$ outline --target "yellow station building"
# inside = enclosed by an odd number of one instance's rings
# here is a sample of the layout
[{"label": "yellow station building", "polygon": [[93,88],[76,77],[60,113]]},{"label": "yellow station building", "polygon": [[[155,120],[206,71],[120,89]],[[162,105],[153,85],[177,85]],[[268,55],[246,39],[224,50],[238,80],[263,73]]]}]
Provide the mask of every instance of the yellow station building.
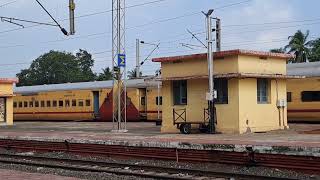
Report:
[{"label": "yellow station building", "polygon": [[[215,82],[214,82],[217,93],[217,99],[215,100],[217,116],[216,131],[222,133],[233,133],[240,134],[248,132],[261,132],[288,128],[287,120],[286,95],[286,79],[291,78],[297,78],[294,76],[287,76],[286,71],[286,62],[292,56],[287,54],[274,53],[243,50],[231,50],[214,53],[214,58],[213,65]],[[208,91],[208,72],[207,53],[180,56],[156,58],[152,61],[161,63],[162,73],[162,92],[163,96],[162,121],[162,127],[161,131],[167,133],[174,133],[179,131],[174,123],[177,119],[176,118],[184,119],[188,122],[202,122],[207,119],[206,114],[208,104],[206,98],[206,94]]]},{"label": "yellow station building", "polygon": [[13,125],[13,84],[18,82],[18,80],[16,79],[0,78],[0,125]]}]

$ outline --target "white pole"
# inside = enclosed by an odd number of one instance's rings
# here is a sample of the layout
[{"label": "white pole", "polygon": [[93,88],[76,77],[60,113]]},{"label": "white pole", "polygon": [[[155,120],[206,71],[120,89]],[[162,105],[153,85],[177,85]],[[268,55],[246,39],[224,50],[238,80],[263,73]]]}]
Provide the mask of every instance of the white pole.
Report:
[{"label": "white pole", "polygon": [[136,77],[139,78],[140,76],[140,40],[138,39],[136,39]]}]

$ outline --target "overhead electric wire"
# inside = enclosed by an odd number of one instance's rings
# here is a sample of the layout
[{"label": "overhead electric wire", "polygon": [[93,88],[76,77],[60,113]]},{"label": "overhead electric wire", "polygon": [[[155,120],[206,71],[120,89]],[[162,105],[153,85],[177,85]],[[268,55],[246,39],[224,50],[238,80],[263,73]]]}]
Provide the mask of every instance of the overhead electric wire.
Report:
[{"label": "overhead electric wire", "polygon": [[[196,15],[202,13],[199,11],[195,11],[193,12],[187,13],[182,15],[170,18],[161,19],[149,22],[150,23],[147,23],[135,26],[126,29],[137,28],[154,24],[166,22],[179,19],[190,16]],[[142,6],[156,3],[164,1],[167,1],[165,0],[155,0],[157,1],[152,1],[138,4],[132,5],[125,7],[126,9],[129,8],[138,7]],[[80,18],[92,16],[105,13],[112,12],[112,10],[106,10],[108,11],[103,11],[99,12],[86,14],[84,15],[76,16],[75,19]],[[247,1],[242,1],[237,3],[233,3],[222,6],[215,8],[217,10],[225,8],[230,7],[241,4],[246,3],[253,0],[245,0]],[[13,32],[19,30],[21,30],[21,28],[17,29],[8,30],[0,32],[0,34],[2,33],[6,33]],[[28,26],[23,29],[30,28],[39,26],[41,25],[34,25],[32,26]],[[60,21],[65,21],[70,19],[60,19],[62,20],[57,20]]]},{"label": "overhead electric wire", "polygon": [[36,0],[36,1],[41,7],[49,16],[56,24],[60,29],[64,35],[68,35],[68,32],[62,27],[61,26],[55,19],[48,11],[39,1],[40,0]]},{"label": "overhead electric wire", "polygon": [[25,22],[35,24],[41,25],[54,26],[58,26],[54,24],[40,22],[28,20],[16,18],[1,16],[0,15],[0,19],[12,20],[21,22]]},{"label": "overhead electric wire", "polygon": [[0,8],[14,3],[20,0],[13,0],[15,1],[11,1],[0,5]]}]

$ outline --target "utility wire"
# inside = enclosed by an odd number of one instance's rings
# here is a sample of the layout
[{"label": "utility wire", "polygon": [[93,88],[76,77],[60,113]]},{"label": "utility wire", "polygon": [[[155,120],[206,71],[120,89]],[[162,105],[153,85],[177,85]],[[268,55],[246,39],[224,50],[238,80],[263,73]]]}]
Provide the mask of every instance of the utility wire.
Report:
[{"label": "utility wire", "polygon": [[11,1],[0,5],[0,8],[14,3],[20,0],[14,0],[16,1]]},{"label": "utility wire", "polygon": [[15,18],[10,17],[0,16],[1,21],[2,20],[13,21],[25,22],[35,24],[41,25],[54,26],[58,26],[54,24],[40,22],[28,20]]},{"label": "utility wire", "polygon": [[[161,19],[149,22],[150,23],[147,23],[135,26],[126,29],[130,29],[137,28],[154,24],[162,23],[171,21],[183,18],[190,16],[202,14],[201,13],[200,11],[194,11],[196,12],[192,12],[188,13],[178,16],[170,18]],[[155,0],[157,1],[152,1],[124,7],[127,9],[127,8],[131,8],[143,6],[160,2],[165,1],[167,0]],[[113,11],[111,10],[106,10],[108,11],[103,11],[99,12],[86,14],[74,17],[76,18],[80,18],[92,16],[106,13],[111,12]],[[236,3],[229,4],[215,8],[217,10],[226,8],[241,4],[246,3],[253,0],[246,0],[248,1],[243,1]],[[12,31],[22,30],[20,29],[21,28],[17,29],[8,30],[0,32],[0,34],[3,33],[14,32]],[[34,25],[32,26],[25,27],[25,29],[28,28],[36,27],[41,25]],[[60,21],[65,21],[69,19],[60,19],[62,20],[57,20]]]},{"label": "utility wire", "polygon": [[41,7],[50,17],[56,24],[60,29],[61,30],[63,34],[67,36],[68,34],[68,32],[63,28],[61,26],[55,19],[47,10],[39,1],[40,0],[36,0],[36,1]]}]

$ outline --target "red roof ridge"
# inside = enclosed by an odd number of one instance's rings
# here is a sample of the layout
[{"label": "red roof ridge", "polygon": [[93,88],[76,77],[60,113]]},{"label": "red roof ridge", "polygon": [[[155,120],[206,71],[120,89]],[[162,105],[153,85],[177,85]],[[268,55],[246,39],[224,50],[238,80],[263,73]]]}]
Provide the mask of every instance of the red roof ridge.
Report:
[{"label": "red roof ridge", "polygon": [[[280,53],[276,53],[261,51],[248,50],[238,49],[234,49],[236,50],[231,50],[216,52],[214,52],[214,58],[221,58],[227,56],[242,55],[255,56],[266,57],[270,57],[282,59],[289,59],[293,57],[294,56],[290,54]],[[182,60],[189,60],[194,59],[192,60],[199,59],[203,59],[207,57],[207,53],[199,53],[201,54],[196,54],[184,55],[167,57],[153,58],[152,61],[155,62],[168,62]]]},{"label": "red roof ridge", "polygon": [[0,78],[0,83],[18,83],[19,82],[18,78]]}]

